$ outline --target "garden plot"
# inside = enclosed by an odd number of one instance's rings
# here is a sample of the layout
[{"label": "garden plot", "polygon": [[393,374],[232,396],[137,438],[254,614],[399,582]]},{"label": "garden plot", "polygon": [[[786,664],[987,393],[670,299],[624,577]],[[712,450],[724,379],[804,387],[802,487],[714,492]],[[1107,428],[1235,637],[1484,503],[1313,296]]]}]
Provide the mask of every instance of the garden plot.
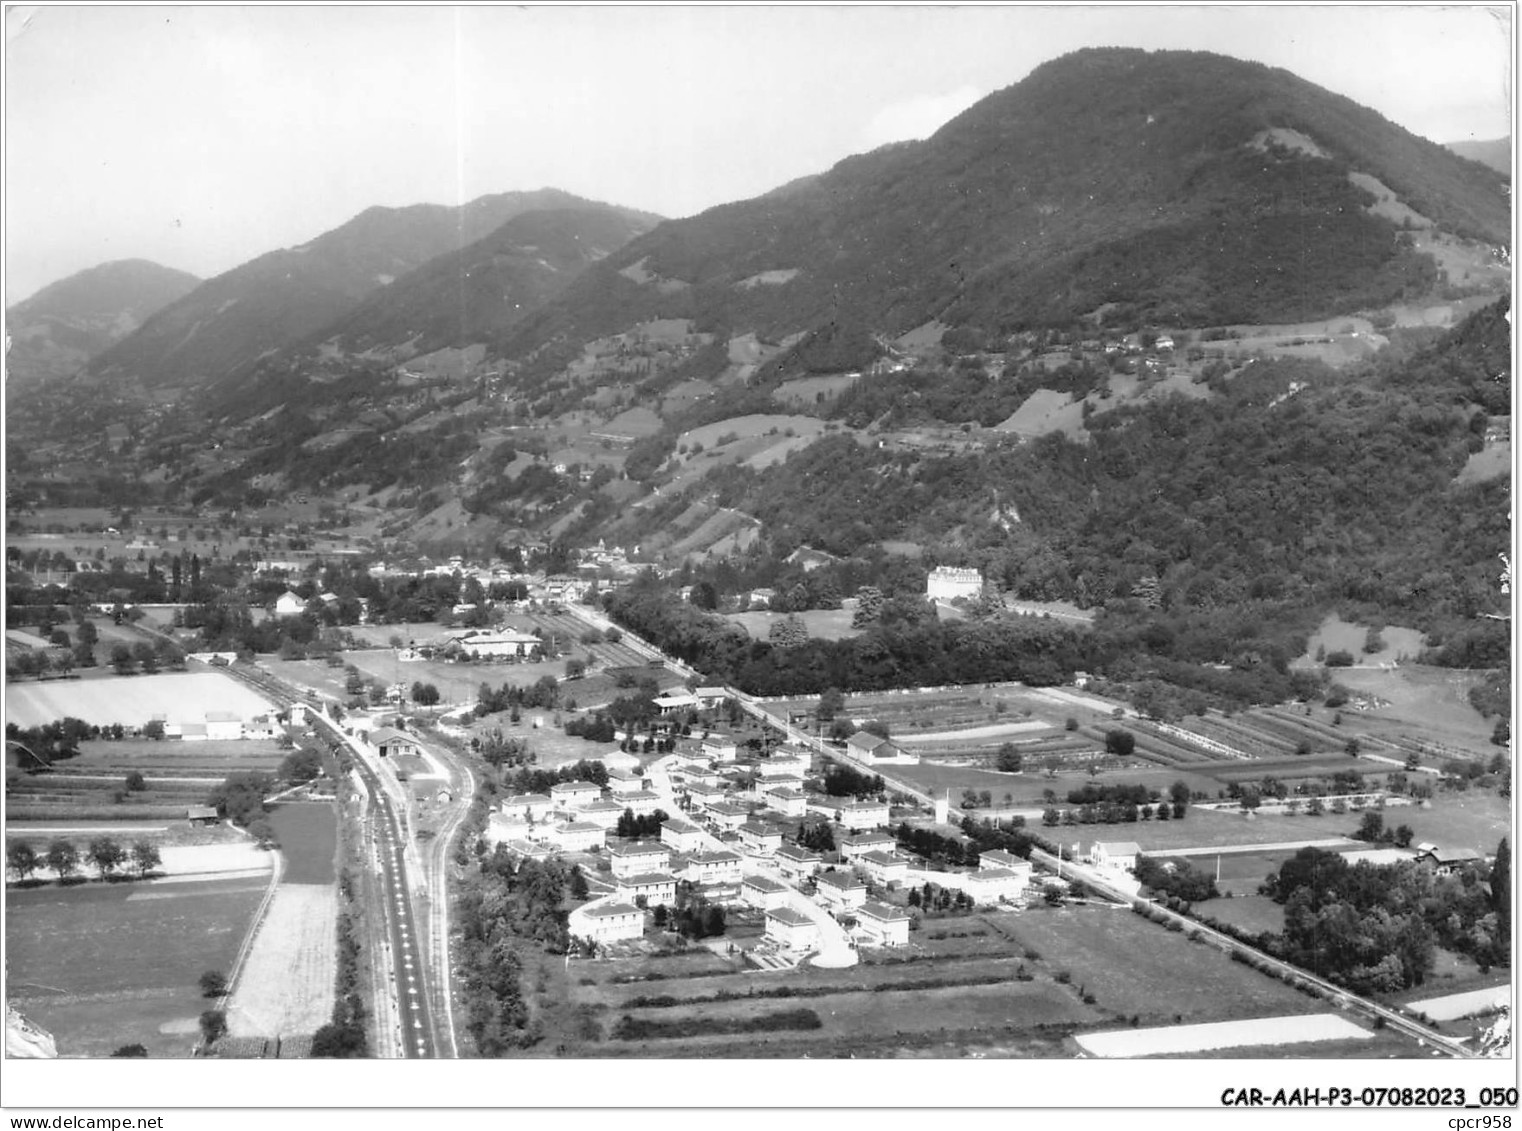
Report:
[{"label": "garden plot", "polygon": [[281,1036],[312,1033],[328,1022],[333,1009],[336,968],[337,894],[331,885],[279,884],[253,943],[227,1009],[229,1031],[232,1036]]},{"label": "garden plot", "polygon": [[1248,1046],[1270,1046],[1315,1042],[1368,1039],[1373,1035],[1341,1016],[1332,1013],[1308,1016],[1277,1017],[1080,1035],[1074,1039],[1089,1053],[1102,1058],[1128,1058],[1210,1051]]},{"label": "garden plot", "polygon": [[1435,1021],[1444,1022],[1472,1016],[1497,1009],[1508,1004],[1511,999],[1511,987],[1507,985],[1410,1002],[1405,1007],[1412,1012],[1423,1014]]}]

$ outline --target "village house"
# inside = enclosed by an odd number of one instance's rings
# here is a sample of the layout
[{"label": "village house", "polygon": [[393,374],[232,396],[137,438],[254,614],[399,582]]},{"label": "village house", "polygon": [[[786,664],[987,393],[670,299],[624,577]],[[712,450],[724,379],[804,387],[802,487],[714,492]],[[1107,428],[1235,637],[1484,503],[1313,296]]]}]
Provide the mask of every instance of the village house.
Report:
[{"label": "village house", "polygon": [[890,823],[889,806],[886,801],[864,800],[855,800],[837,803],[830,803],[835,821],[850,830],[866,830],[886,826]]},{"label": "village house", "polygon": [[548,795],[534,793],[510,796],[501,803],[500,812],[506,817],[526,821],[540,821],[545,819],[553,809],[551,799]]},{"label": "village house", "polygon": [[816,874],[822,865],[822,856],[818,853],[795,844],[785,844],[774,852],[774,858],[782,874],[787,878],[795,881]]},{"label": "village house", "polygon": [[740,841],[745,850],[755,855],[770,856],[782,845],[782,834],[780,830],[768,825],[754,821],[747,821],[739,827]]},{"label": "village house", "polygon": [[610,844],[608,848],[613,875],[617,878],[645,873],[664,872],[669,869],[671,854],[670,847],[652,840]]},{"label": "village house", "polygon": [[789,818],[796,818],[804,816],[806,811],[807,795],[800,789],[789,787],[777,787],[766,790],[761,799],[767,808]]},{"label": "village house", "polygon": [[661,842],[669,847],[674,851],[688,853],[700,850],[704,842],[704,834],[698,826],[673,817],[663,822],[661,828]]},{"label": "village house", "polygon": [[727,689],[721,686],[699,686],[693,693],[699,701],[699,705],[702,710],[713,710],[722,706],[729,697]]},{"label": "village house", "polygon": [[276,617],[283,617],[298,616],[304,612],[307,602],[293,591],[288,590],[274,601],[273,612]]},{"label": "village house", "polygon": [[812,762],[810,753],[791,747],[780,747],[772,751],[771,755],[761,760],[759,764],[761,777],[771,779],[789,777],[805,778],[811,769]]},{"label": "village house", "polygon": [[749,817],[750,811],[747,807],[727,802],[719,802],[708,806],[707,816],[721,831],[730,832],[738,830]]},{"label": "village house", "polygon": [[896,846],[896,840],[888,834],[877,832],[866,832],[842,836],[837,842],[837,850],[844,861],[853,862],[859,857],[869,852],[891,852]]},{"label": "village house", "polygon": [[1015,901],[1022,898],[1030,883],[1031,873],[1028,864],[1023,871],[996,867],[982,868],[963,876],[963,889],[979,904],[993,905],[1003,900]]},{"label": "village house", "polygon": [[279,733],[279,725],[274,715],[270,713],[266,713],[253,716],[243,728],[243,737],[250,739],[272,739],[277,737]]},{"label": "village house", "polygon": [[1095,842],[1089,853],[1089,861],[1093,866],[1117,871],[1133,871],[1140,852],[1139,844],[1133,842]]},{"label": "village house", "polygon": [[583,805],[576,811],[580,820],[594,823],[605,829],[614,829],[625,812],[625,806],[616,802],[601,799]]},{"label": "village house", "polygon": [[659,809],[662,799],[660,795],[650,790],[640,790],[613,798],[614,804],[621,804],[638,816],[648,815]]},{"label": "village house", "polygon": [[867,887],[864,882],[851,873],[835,871],[820,872],[816,877],[817,891],[822,901],[833,911],[838,912],[849,911],[859,907],[866,901]]},{"label": "village house", "polygon": [[646,788],[646,779],[641,773],[625,769],[608,769],[608,787],[614,797],[636,793]]},{"label": "village house", "polygon": [[602,797],[602,789],[594,783],[585,781],[558,782],[551,787],[550,795],[557,808],[566,809],[583,809]]},{"label": "village house", "polygon": [[670,905],[675,902],[675,877],[662,873],[644,873],[635,875],[619,877],[617,883],[619,897],[632,903],[644,896],[647,907],[661,904]]},{"label": "village house", "polygon": [[208,737],[206,724],[202,722],[186,722],[179,725],[177,735],[172,728],[166,727],[166,737],[177,737],[184,741],[206,741]]},{"label": "village house", "polygon": [[705,852],[689,857],[684,878],[695,884],[715,884],[736,883],[740,882],[742,858],[736,853],[728,851]]},{"label": "village house", "polygon": [[506,847],[514,854],[525,859],[539,861],[548,860],[556,854],[556,849],[548,843],[517,839],[511,839],[506,842]]},{"label": "village house", "polygon": [[700,785],[711,786],[722,791],[722,785],[723,777],[718,771],[710,767],[706,759],[699,766],[684,771],[685,782],[689,785]]},{"label": "village house", "polygon": [[748,597],[750,610],[769,609],[776,596],[776,590],[767,586],[750,591]]},{"label": "village house", "polygon": [[774,941],[783,948],[795,952],[807,951],[818,944],[818,927],[809,917],[786,905],[767,910],[765,920],[765,938]]},{"label": "village house", "polygon": [[644,931],[645,912],[630,903],[610,903],[587,909],[578,916],[580,926],[588,933],[582,936],[596,943],[607,943],[641,938]]},{"label": "village house", "polygon": [[1030,862],[1004,850],[990,850],[979,854],[979,870],[998,869],[1006,869],[1029,874],[1033,868]]},{"label": "village house", "polygon": [[863,904],[856,913],[858,931],[866,935],[870,945],[889,947],[907,945],[911,915],[902,908],[872,901]]},{"label": "village house", "polygon": [[1482,864],[1485,858],[1479,853],[1467,848],[1441,848],[1435,845],[1427,845],[1417,858],[1430,864],[1439,875],[1455,874],[1470,866]]},{"label": "village house", "polygon": [[904,750],[889,740],[865,730],[859,730],[847,739],[847,751],[859,761],[869,765],[878,764],[919,764],[919,757]]},{"label": "village house", "polygon": [[606,831],[602,826],[592,822],[579,821],[558,826],[554,831],[554,837],[564,851],[590,851],[602,848],[605,843]]},{"label": "village house", "polygon": [[744,901],[754,907],[767,910],[786,905],[789,895],[787,886],[765,875],[752,875],[744,878],[741,887],[741,895]]},{"label": "village house", "polygon": [[717,785],[700,782],[692,782],[687,785],[686,791],[695,809],[706,811],[716,804],[723,802],[728,795],[724,789]]},{"label": "village house", "polygon": [[734,740],[728,736],[717,734],[710,734],[702,739],[701,746],[701,751],[704,756],[717,763],[728,763],[734,761],[738,753],[738,747]]},{"label": "village house", "polygon": [[897,856],[889,852],[877,851],[869,851],[858,857],[854,862],[855,867],[874,883],[886,886],[905,883],[908,878],[908,860]]}]

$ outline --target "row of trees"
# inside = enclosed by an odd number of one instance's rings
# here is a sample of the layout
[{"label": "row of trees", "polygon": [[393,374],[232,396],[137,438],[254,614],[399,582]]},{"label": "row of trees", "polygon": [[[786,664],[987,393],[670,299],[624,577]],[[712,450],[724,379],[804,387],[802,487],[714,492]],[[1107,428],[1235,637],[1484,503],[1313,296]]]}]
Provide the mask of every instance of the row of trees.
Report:
[{"label": "row of trees", "polygon": [[127,848],[111,837],[101,836],[90,840],[83,856],[72,840],[54,839],[44,851],[39,851],[30,842],[19,840],[8,843],[6,851],[6,866],[22,882],[28,882],[40,870],[45,867],[53,871],[62,883],[68,883],[85,862],[94,866],[103,881],[113,877],[118,869],[131,865],[140,878],[145,878],[163,863],[159,849],[152,841],[140,839]]}]

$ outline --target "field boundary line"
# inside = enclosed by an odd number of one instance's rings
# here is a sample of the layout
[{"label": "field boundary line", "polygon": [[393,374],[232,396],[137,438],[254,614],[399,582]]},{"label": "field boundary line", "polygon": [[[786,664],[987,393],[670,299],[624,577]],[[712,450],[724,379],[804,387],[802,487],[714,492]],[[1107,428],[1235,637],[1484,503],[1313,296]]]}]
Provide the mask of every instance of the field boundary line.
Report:
[{"label": "field boundary line", "polygon": [[284,855],[275,849],[276,860],[271,870],[271,879],[258,907],[249,931],[243,941],[231,971],[225,996],[229,1004],[235,994],[254,941],[265,925],[268,911],[285,870]]}]

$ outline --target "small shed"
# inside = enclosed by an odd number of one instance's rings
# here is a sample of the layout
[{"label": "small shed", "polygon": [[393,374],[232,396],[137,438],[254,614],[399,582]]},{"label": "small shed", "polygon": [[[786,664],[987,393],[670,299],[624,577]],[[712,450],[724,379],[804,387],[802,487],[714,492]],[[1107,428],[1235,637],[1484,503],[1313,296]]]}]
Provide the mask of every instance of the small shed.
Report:
[{"label": "small shed", "polygon": [[218,824],[221,819],[216,809],[209,806],[190,806],[187,811],[187,821],[192,826],[206,826]]}]

